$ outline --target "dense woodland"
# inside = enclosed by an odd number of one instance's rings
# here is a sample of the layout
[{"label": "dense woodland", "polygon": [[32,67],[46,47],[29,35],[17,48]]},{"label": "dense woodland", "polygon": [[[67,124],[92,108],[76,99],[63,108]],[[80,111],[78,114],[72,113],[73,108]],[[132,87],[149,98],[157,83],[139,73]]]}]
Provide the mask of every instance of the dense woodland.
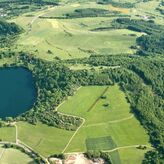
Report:
[{"label": "dense woodland", "polygon": [[0,47],[3,47],[8,46],[17,38],[18,34],[19,34],[24,31],[23,30],[23,29],[14,23],[9,23],[5,21],[0,19]]},{"label": "dense woodland", "polygon": [[91,8],[86,8],[84,9],[77,9],[72,12],[73,13],[68,13],[65,15],[63,15],[67,18],[77,18],[92,17],[106,17],[118,15],[120,13],[117,11],[111,11],[103,9]]},{"label": "dense woodland", "polygon": [[100,4],[110,4],[115,7],[126,8],[132,8],[136,5],[134,3],[126,2],[124,3],[116,2],[112,0],[98,0],[97,3]]}]

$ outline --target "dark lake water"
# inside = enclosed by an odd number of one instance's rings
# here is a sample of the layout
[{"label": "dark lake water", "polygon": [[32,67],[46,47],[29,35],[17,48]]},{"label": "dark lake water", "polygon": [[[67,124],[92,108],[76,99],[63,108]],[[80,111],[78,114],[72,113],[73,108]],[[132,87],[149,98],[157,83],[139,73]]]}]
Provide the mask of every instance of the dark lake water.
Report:
[{"label": "dark lake water", "polygon": [[30,109],[33,105],[36,100],[37,93],[36,90],[34,80],[30,71],[24,68],[20,67],[14,67],[12,68],[4,68],[0,69],[0,118],[4,118],[6,117],[13,116],[11,117],[17,116],[22,113]]}]

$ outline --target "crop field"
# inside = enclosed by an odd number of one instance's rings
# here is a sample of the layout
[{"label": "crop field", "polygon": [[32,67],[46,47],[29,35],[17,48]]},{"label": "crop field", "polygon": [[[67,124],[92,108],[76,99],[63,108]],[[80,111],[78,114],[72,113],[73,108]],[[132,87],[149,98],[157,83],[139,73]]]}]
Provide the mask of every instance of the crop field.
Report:
[{"label": "crop field", "polygon": [[0,128],[0,139],[3,141],[15,142],[15,127],[4,127]]},{"label": "crop field", "polygon": [[[125,162],[121,161],[120,156],[118,151],[117,150],[109,153],[111,158],[112,163],[115,164],[120,164]],[[131,162],[132,162],[132,161],[131,160]]]},{"label": "crop field", "polygon": [[86,140],[86,144],[87,150],[109,150],[113,149],[117,147],[113,140],[109,135],[108,137],[92,138],[87,138]]},{"label": "crop field", "polygon": [[27,155],[23,153],[18,150],[10,148],[7,149],[3,148],[0,144],[0,163],[3,164],[21,164],[19,163],[24,164],[31,163],[35,164],[35,162]]},{"label": "crop field", "polygon": [[52,127],[50,127],[44,124],[39,123],[35,126],[25,122],[19,122],[17,123],[18,129],[18,138],[26,144],[30,146],[36,151],[45,156],[49,156],[49,155],[57,153],[61,153],[68,141],[71,136],[74,132],[64,130]]},{"label": "crop field", "polygon": [[[30,16],[26,15],[21,16],[13,20],[14,21],[25,29],[25,31],[20,37],[17,43],[16,49],[23,50],[34,53],[41,58],[49,60],[53,60],[57,56],[63,59],[76,58],[87,57],[93,54],[131,54],[135,51],[129,47],[136,44],[135,41],[137,37],[141,35],[141,33],[136,32],[124,29],[117,29],[119,30],[112,29],[105,31],[92,31],[95,29],[103,27],[111,27],[111,21],[115,18],[109,17],[102,17],[67,19],[49,19],[49,17],[58,16],[71,12],[75,9],[84,9],[92,6],[92,8],[111,10],[113,11],[110,6],[103,5],[99,5],[95,3],[90,4],[82,4],[71,6],[74,4],[70,4],[66,6],[62,6],[49,8],[44,11],[40,11],[32,14]],[[40,16],[44,17],[48,18],[40,18]]]}]

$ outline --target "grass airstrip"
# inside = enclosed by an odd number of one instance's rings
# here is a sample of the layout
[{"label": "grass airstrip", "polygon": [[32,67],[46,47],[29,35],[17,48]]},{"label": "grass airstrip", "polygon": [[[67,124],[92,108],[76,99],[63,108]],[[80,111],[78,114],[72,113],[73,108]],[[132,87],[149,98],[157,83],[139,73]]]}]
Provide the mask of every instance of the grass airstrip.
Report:
[{"label": "grass airstrip", "polygon": [[[127,103],[125,95],[120,89],[118,85],[113,86],[94,86],[82,87],[76,92],[74,96],[68,98],[58,109],[59,112],[80,117],[84,118],[85,122],[76,132],[68,131],[52,127],[39,123],[35,126],[24,122],[17,122],[18,130],[18,138],[38,152],[45,156],[49,156],[51,154],[65,152],[63,153],[78,152],[84,152],[90,149],[109,151],[119,147],[123,147],[117,151],[119,152],[111,152],[114,157],[119,157],[121,161],[123,159],[124,161],[128,160],[125,156],[126,151],[132,154],[134,158],[129,158],[129,160],[138,160],[136,161],[141,162],[141,160],[144,155],[145,151],[136,149],[136,145],[145,145],[150,146],[148,136],[143,128],[138,121],[133,115],[130,111],[130,104]],[[135,159],[135,155],[139,154]],[[135,148],[137,151],[135,154]]]}]

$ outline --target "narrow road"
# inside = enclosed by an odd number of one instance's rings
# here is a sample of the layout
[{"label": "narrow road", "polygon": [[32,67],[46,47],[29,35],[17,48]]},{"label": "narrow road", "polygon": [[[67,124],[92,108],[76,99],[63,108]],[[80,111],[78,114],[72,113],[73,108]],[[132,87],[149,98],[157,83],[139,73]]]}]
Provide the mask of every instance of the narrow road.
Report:
[{"label": "narrow road", "polygon": [[[33,151],[33,148],[23,142],[19,140],[18,139],[19,145],[25,146],[24,147],[29,149],[31,151],[36,152],[34,149]],[[50,164],[48,160],[46,159],[48,158],[46,158],[39,153],[38,152],[36,153],[47,163],[45,164]]]},{"label": "narrow road", "polygon": [[103,151],[101,152],[109,152],[109,153],[117,150],[131,148],[135,148],[141,146],[145,146],[145,147],[150,149],[154,149],[154,148],[148,145],[132,145],[128,146],[124,146],[115,148],[111,150]]},{"label": "narrow road", "polygon": [[85,119],[80,117],[81,120],[82,118],[83,122],[82,123],[75,132],[72,136],[63,150],[62,153],[66,152],[65,151],[68,147],[75,136],[80,129],[84,124],[85,123]]},{"label": "narrow road", "polygon": [[14,125],[16,130],[16,136],[15,134],[16,140],[16,144],[18,144],[18,129],[15,121]]},{"label": "narrow road", "polygon": [[0,154],[0,162],[1,160],[1,159],[5,151],[5,149],[2,149],[2,152]]},{"label": "narrow road", "polygon": [[40,14],[33,17],[33,18],[29,24],[29,28],[28,32],[31,31],[33,23],[40,17],[47,13],[48,12],[54,9],[56,7],[53,7],[49,8],[41,12],[41,14],[39,11]]}]

